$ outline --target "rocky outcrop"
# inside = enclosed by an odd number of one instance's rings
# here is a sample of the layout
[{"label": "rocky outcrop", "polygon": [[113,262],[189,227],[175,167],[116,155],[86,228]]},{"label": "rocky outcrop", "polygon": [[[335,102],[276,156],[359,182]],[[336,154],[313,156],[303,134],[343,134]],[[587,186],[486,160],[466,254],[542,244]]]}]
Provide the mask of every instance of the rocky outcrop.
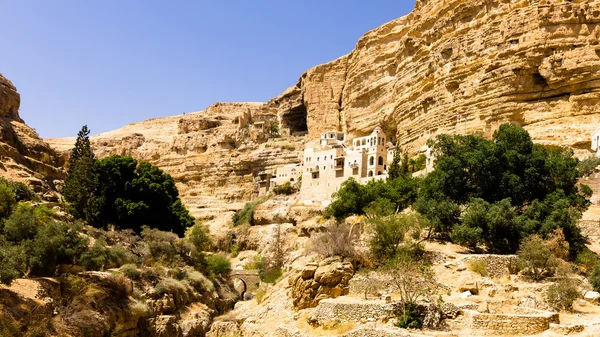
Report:
[{"label": "rocky outcrop", "polygon": [[[99,158],[114,154],[129,155],[139,160],[148,161],[158,166],[173,176],[177,184],[182,200],[194,216],[209,218],[241,208],[245,202],[257,196],[260,191],[259,174],[284,164],[299,163],[303,149],[303,139],[295,137],[270,138],[263,125],[276,119],[276,110],[268,105],[261,103],[217,103],[203,111],[170,117],[151,119],[143,122],[131,124],[120,129],[91,137],[91,142],[95,152]],[[67,155],[75,140],[74,138],[47,139],[56,149]]]},{"label": "rocky outcrop", "polygon": [[274,101],[279,102],[288,98],[300,105],[297,96],[302,95],[301,103],[307,111],[309,137],[316,138],[321,132],[331,129],[346,130],[354,137],[369,134],[376,125],[382,125],[388,133],[395,133],[401,144],[416,152],[430,137],[440,133],[480,133],[489,137],[498,125],[505,122],[512,122],[523,126],[530,131],[535,141],[548,145],[565,145],[583,149],[588,149],[590,135],[600,122],[598,99],[600,95],[600,50],[599,43],[600,1],[565,2],[556,0],[490,1],[449,0],[445,1],[417,0],[415,9],[408,15],[385,24],[365,34],[350,54],[305,72],[296,86]]},{"label": "rocky outcrop", "polygon": [[302,309],[315,307],[322,299],[335,298],[349,293],[348,283],[354,274],[354,269],[352,263],[348,262],[344,262],[338,258],[330,258],[324,260],[319,263],[309,264],[300,270],[296,270],[294,274],[289,278],[289,285],[291,288],[291,296],[293,300],[293,305],[298,309]]},{"label": "rocky outcrop", "polygon": [[24,123],[19,116],[20,96],[15,87],[8,79],[0,75],[0,174],[7,179],[26,183],[46,199],[50,201],[57,201],[56,184],[65,177],[63,170],[58,168],[64,164],[60,156],[43,141],[39,137],[35,131]]}]

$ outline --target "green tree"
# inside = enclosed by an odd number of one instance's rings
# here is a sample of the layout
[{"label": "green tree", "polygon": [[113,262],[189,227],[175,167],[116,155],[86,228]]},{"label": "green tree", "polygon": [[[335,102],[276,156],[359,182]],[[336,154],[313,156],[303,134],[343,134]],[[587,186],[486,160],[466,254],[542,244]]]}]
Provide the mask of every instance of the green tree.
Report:
[{"label": "green tree", "polygon": [[85,124],[78,134],[75,146],[72,150],[69,160],[67,175],[62,192],[65,199],[69,204],[67,208],[68,212],[78,219],[82,219],[93,222],[93,218],[97,215],[96,208],[95,192],[96,188],[95,182],[96,170],[96,160],[90,144],[89,137],[90,131]]},{"label": "green tree", "polygon": [[187,228],[194,224],[194,219],[181,202],[173,178],[157,167],[147,162],[138,162],[133,158],[126,156],[110,156],[100,160],[97,166],[96,183],[98,187],[96,196],[97,212],[92,222],[96,227],[105,227],[111,223],[119,228],[129,228],[139,233],[144,225],[166,231],[170,231],[182,236]]},{"label": "green tree", "polygon": [[[585,185],[578,186],[579,171],[577,167],[578,162],[571,150],[562,148],[549,149],[533,143],[527,131],[510,124],[502,124],[490,140],[472,135],[459,135],[455,136],[441,135],[429,143],[436,158],[435,170],[423,180],[415,208],[430,219],[435,229],[445,235],[451,233],[454,240],[473,249],[480,243],[485,243],[490,251],[503,252],[515,252],[521,239],[533,234],[539,234],[545,239],[553,230],[561,228],[568,243],[572,258],[584,248],[584,239],[575,223],[582,213],[589,205],[591,190]],[[462,219],[453,216],[439,223],[434,220],[439,212],[432,209],[442,203],[466,206]],[[453,214],[453,212],[442,212],[442,214]]]},{"label": "green tree", "polygon": [[425,219],[421,216],[417,214],[409,215],[401,213],[388,216],[375,217],[368,220],[372,234],[369,244],[372,254],[379,260],[384,261],[392,259],[396,257],[404,244],[410,243],[405,241],[409,234],[418,239],[422,230],[425,226]]},{"label": "green tree", "polygon": [[393,154],[393,158],[392,162],[389,167],[388,174],[388,179],[392,180],[397,178],[401,176],[400,167],[401,157],[402,153],[400,148],[398,144],[396,144]]},{"label": "green tree", "polygon": [[16,204],[15,194],[10,187],[6,184],[0,183],[0,219],[4,218],[10,215],[13,209]]}]

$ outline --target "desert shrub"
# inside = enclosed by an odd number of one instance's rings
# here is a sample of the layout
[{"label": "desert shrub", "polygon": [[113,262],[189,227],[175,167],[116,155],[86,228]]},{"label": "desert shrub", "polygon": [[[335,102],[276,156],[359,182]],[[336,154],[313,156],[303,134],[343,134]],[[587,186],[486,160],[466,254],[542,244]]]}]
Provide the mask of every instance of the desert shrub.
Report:
[{"label": "desert shrub", "polygon": [[16,204],[16,198],[15,194],[9,186],[5,184],[0,184],[0,219],[7,217],[11,213],[13,209]]},{"label": "desert shrub", "polygon": [[555,283],[549,286],[546,293],[546,298],[549,305],[555,310],[571,311],[573,308],[573,303],[576,299],[580,297],[579,291],[577,286],[577,282],[572,279],[564,278],[559,280]]},{"label": "desert shrub", "polygon": [[488,276],[487,263],[483,260],[477,259],[473,259],[468,262],[468,266],[470,271],[477,273],[482,276],[484,277]]},{"label": "desert shrub", "polygon": [[425,313],[419,308],[423,301],[431,302],[438,295],[438,287],[434,272],[429,264],[422,260],[419,260],[408,254],[403,253],[397,255],[393,260],[389,260],[383,269],[391,278],[391,285],[395,292],[399,294],[400,298],[400,308],[396,314],[398,318],[398,323],[405,327],[417,327],[422,326]]},{"label": "desert shrub", "polygon": [[148,317],[151,313],[151,311],[149,307],[146,303],[138,301],[137,301],[130,304],[129,307],[128,313],[131,317],[136,318]]},{"label": "desert shrub", "polygon": [[240,248],[238,244],[232,244],[230,248],[230,253],[233,259],[239,255]]},{"label": "desert shrub", "polygon": [[401,328],[417,329],[421,329],[423,326],[423,322],[426,314],[424,306],[415,304],[409,304],[402,310],[397,310],[396,315],[397,320],[396,325]]},{"label": "desert shrub", "polygon": [[381,261],[383,261],[394,258],[398,253],[402,245],[406,243],[406,239],[410,235],[415,239],[419,239],[422,228],[425,226],[425,219],[421,216],[417,214],[397,214],[389,216],[381,217],[376,217],[369,219],[370,229],[372,236],[369,242],[370,249],[373,255]]},{"label": "desert shrub", "polygon": [[8,186],[10,190],[14,193],[14,197],[16,202],[25,201],[38,201],[39,197],[25,184],[21,182],[13,181],[0,177],[0,185]]},{"label": "desert shrub", "polygon": [[198,251],[208,251],[212,249],[212,240],[209,234],[209,229],[206,225],[196,221],[196,224],[188,229],[187,234],[187,239],[195,246]]},{"label": "desert shrub", "polygon": [[282,150],[295,151],[296,149],[296,147],[292,145],[282,145],[281,148]]},{"label": "desert shrub", "polygon": [[597,255],[589,249],[585,248],[582,252],[578,254],[576,261],[577,264],[582,271],[587,274],[594,272],[595,268],[599,261],[599,259]]},{"label": "desert shrub", "polygon": [[356,234],[352,232],[352,226],[342,223],[329,223],[323,233],[316,234],[311,236],[308,248],[310,252],[314,252],[323,257],[329,257],[336,256],[352,258],[357,254],[354,248],[354,242],[356,238]]},{"label": "desert shrub", "polygon": [[297,189],[288,182],[285,183],[277,186],[272,189],[273,193],[277,195],[290,195],[298,191],[297,190]]},{"label": "desert shrub", "polygon": [[277,281],[282,275],[283,274],[282,269],[278,268],[269,268],[263,272],[261,276],[261,281],[267,283],[276,283]]},{"label": "desert shrub", "polygon": [[226,257],[221,255],[216,254],[206,257],[206,265],[207,269],[212,275],[216,276],[220,276],[222,277],[228,275],[231,270],[231,263]]},{"label": "desert shrub", "polygon": [[166,294],[169,294],[174,296],[175,301],[178,306],[183,304],[187,302],[190,298],[192,289],[190,285],[186,282],[177,280],[173,278],[165,278],[155,285],[154,290],[154,296],[159,298]]},{"label": "desert shrub", "polygon": [[254,218],[253,218],[255,207],[264,202],[267,199],[259,198],[259,199],[246,203],[243,208],[235,213],[232,220],[233,222],[233,226],[246,225],[254,225]]},{"label": "desert shrub", "polygon": [[214,284],[205,276],[201,273],[197,271],[190,268],[185,270],[185,274],[184,279],[187,280],[190,285],[199,291],[205,290],[212,291],[214,290]]},{"label": "desert shrub", "polygon": [[581,175],[584,177],[591,175],[596,169],[600,164],[600,158],[593,156],[595,157],[590,157],[580,161],[577,165],[577,168]]},{"label": "desert shrub", "polygon": [[61,222],[52,221],[39,228],[38,234],[32,242],[29,254],[29,265],[44,275],[48,275],[53,273],[59,264],[73,265],[77,263],[82,254],[88,249],[88,239],[80,235],[81,225],[77,224],[70,224]]},{"label": "desert shrub", "polygon": [[18,326],[18,322],[11,317],[5,313],[1,311],[2,307],[0,305],[0,336],[4,336],[21,337],[22,334]]},{"label": "desert shrub", "polygon": [[175,243],[179,237],[175,234],[170,232],[166,232],[144,226],[141,233],[142,241],[147,244],[152,258],[155,261],[163,261],[167,263],[172,263],[180,259],[176,249]]},{"label": "desert shrub", "polygon": [[107,267],[118,267],[124,263],[127,259],[127,256],[122,246],[108,247],[105,240],[102,238],[98,238],[95,242],[93,246],[81,255],[80,264],[88,270],[103,270]]},{"label": "desert shrub", "polygon": [[535,281],[539,281],[549,276],[553,275],[558,263],[557,259],[553,254],[548,244],[537,235],[533,235],[523,240],[523,241],[518,252],[518,260],[519,268],[522,270],[523,274]]},{"label": "desert shrub", "polygon": [[120,267],[120,271],[127,277],[132,280],[136,280],[140,279],[142,273],[138,267],[137,269],[137,266],[133,264],[126,264]]},{"label": "desert shrub", "polygon": [[27,270],[28,260],[25,247],[21,245],[14,245],[9,243],[2,237],[0,237],[0,283],[10,285],[13,280],[22,276],[25,272]]},{"label": "desert shrub", "polygon": [[257,303],[261,304],[264,299],[267,293],[267,285],[262,284],[256,291],[255,294],[257,302]]}]

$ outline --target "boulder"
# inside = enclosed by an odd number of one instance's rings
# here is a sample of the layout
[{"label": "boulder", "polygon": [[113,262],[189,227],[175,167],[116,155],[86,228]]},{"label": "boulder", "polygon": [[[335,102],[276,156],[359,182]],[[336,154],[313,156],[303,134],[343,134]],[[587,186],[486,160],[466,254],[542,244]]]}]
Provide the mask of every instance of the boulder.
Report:
[{"label": "boulder", "polygon": [[339,258],[326,259],[317,265],[313,263],[308,264],[300,269],[294,270],[289,279],[294,306],[299,309],[314,307],[322,300],[328,298],[334,298],[348,294],[349,290],[348,284],[354,273],[353,265],[349,262],[343,261]]},{"label": "boulder", "polygon": [[587,301],[593,303],[598,303],[600,300],[600,293],[595,291],[589,291],[585,293],[584,298]]}]

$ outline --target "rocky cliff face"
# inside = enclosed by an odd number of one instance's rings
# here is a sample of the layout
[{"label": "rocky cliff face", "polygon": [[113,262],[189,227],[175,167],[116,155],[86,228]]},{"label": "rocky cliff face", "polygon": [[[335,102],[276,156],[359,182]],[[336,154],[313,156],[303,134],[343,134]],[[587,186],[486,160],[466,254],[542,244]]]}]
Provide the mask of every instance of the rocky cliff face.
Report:
[{"label": "rocky cliff face", "polygon": [[414,11],[365,34],[351,53],[328,63],[314,67],[301,76],[296,85],[264,104],[229,103],[213,105],[204,112],[137,123],[94,138],[97,151],[101,153],[126,153],[154,162],[176,176],[188,207],[208,207],[219,202],[247,200],[253,193],[253,178],[259,171],[280,164],[298,161],[298,153],[290,153],[243,140],[250,139],[244,128],[252,115],[267,119],[277,115],[281,126],[291,133],[308,131],[308,139],[315,139],[324,131],[335,129],[347,132],[350,138],[367,135],[379,124],[412,153],[422,151],[427,139],[441,133],[475,133],[490,137],[500,124],[510,122],[526,127],[536,142],[551,146],[570,146],[586,156],[592,131],[600,124],[600,1],[518,0],[417,0]]},{"label": "rocky cliff face", "polygon": [[0,174],[5,178],[26,183],[48,200],[57,200],[55,181],[64,179],[64,172],[58,168],[64,164],[60,156],[43,141],[39,137],[35,131],[25,124],[19,116],[18,111],[20,104],[20,96],[13,84],[0,74]]},{"label": "rocky cliff face", "polygon": [[303,75],[294,90],[300,97],[307,111],[309,135],[314,138],[327,129],[345,130],[354,136],[366,135],[379,123],[389,132],[395,133],[400,143],[414,151],[424,145],[427,139],[439,133],[480,133],[489,137],[498,125],[505,122],[513,122],[528,129],[536,141],[548,145],[565,145],[580,149],[589,149],[591,132],[600,124],[599,106],[600,50],[599,41],[600,1],[510,1],[418,0],[413,12],[365,34],[351,53],[330,63],[315,67]]},{"label": "rocky cliff face", "polygon": [[[182,200],[195,217],[210,217],[241,208],[244,202],[256,197],[259,192],[258,175],[283,164],[299,163],[303,149],[303,138],[293,137],[268,138],[268,132],[260,127],[262,122],[268,122],[276,118],[276,110],[263,103],[217,103],[203,111],[189,114],[154,119],[128,125],[120,129],[91,137],[92,147],[99,158],[112,154],[129,155],[140,160],[148,161],[160,167],[173,176],[176,181]],[[48,139],[56,149],[66,154],[75,142],[75,138]]]}]

